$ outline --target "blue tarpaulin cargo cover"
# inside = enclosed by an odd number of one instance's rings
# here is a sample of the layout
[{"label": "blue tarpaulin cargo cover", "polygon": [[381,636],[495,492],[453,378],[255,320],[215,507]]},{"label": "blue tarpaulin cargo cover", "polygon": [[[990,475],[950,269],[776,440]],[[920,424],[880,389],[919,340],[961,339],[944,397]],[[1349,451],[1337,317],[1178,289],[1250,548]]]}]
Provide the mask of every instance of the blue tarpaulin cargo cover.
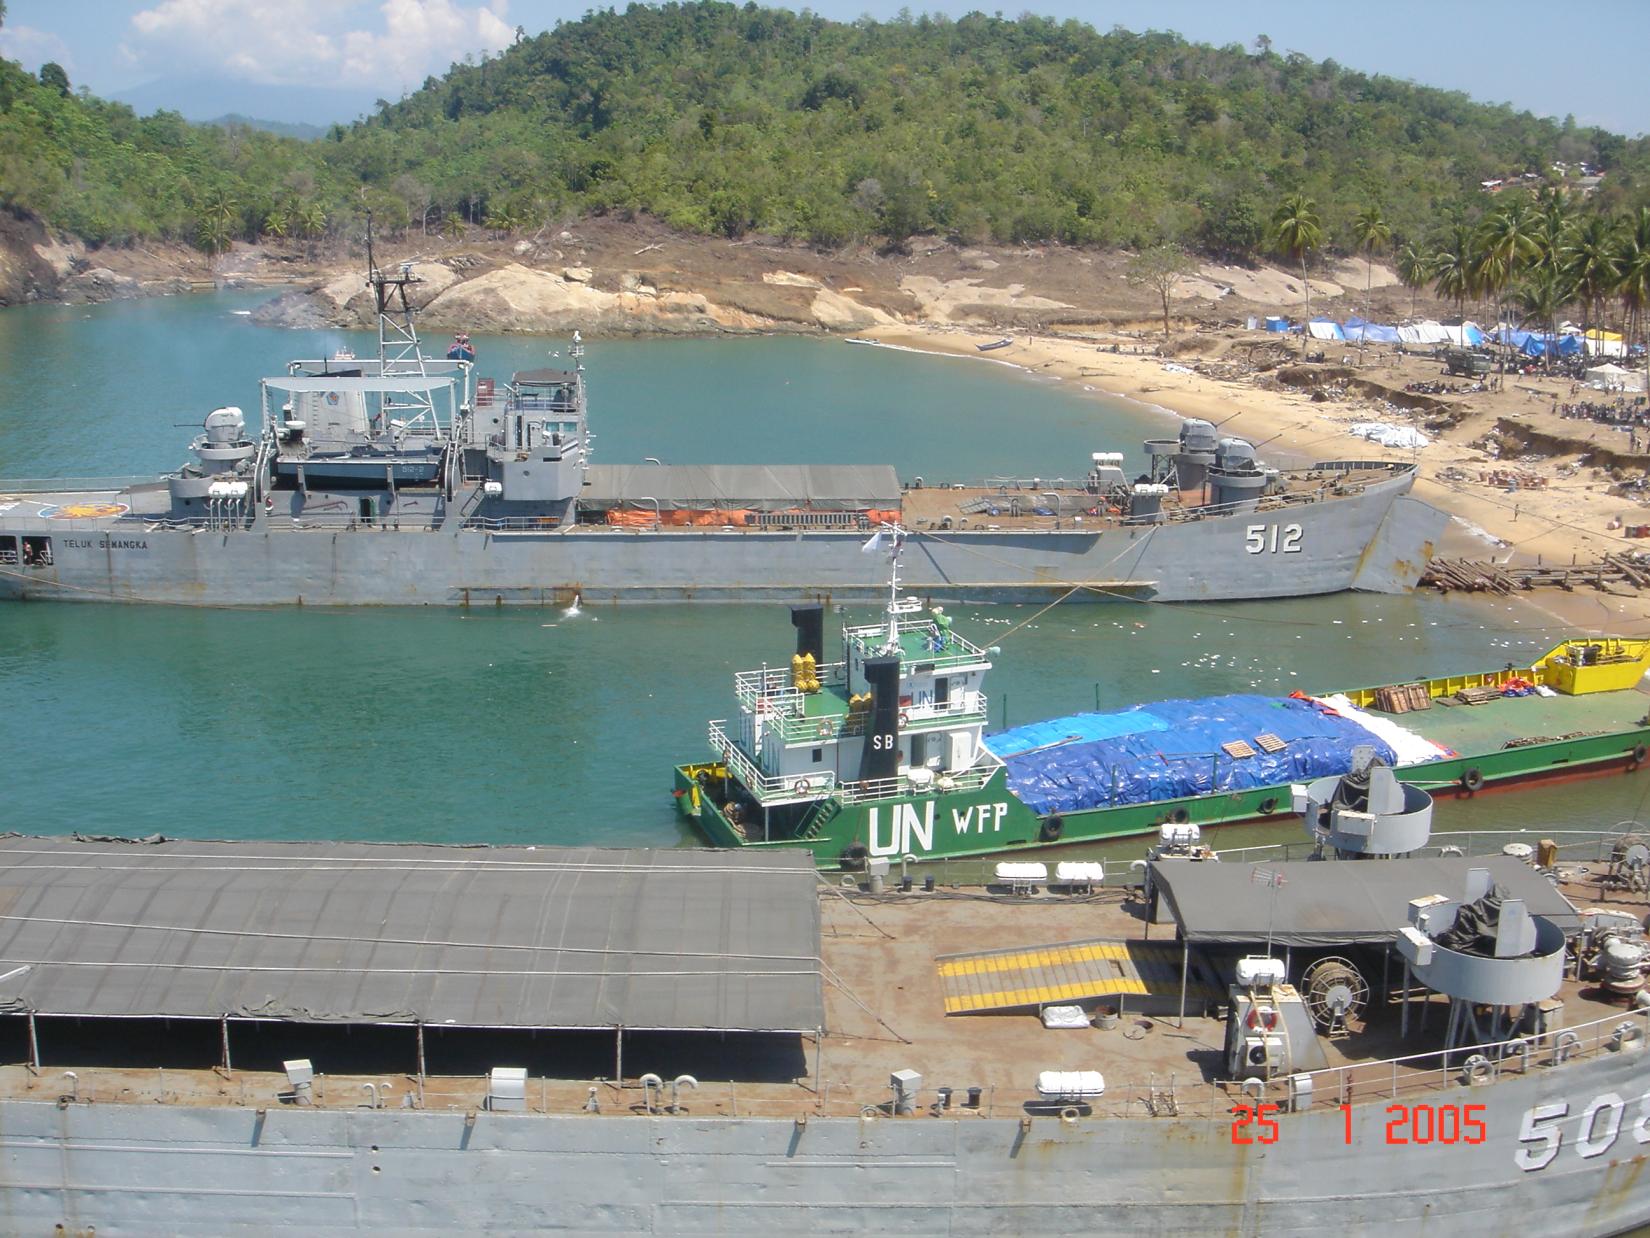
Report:
[{"label": "blue tarpaulin cargo cover", "polygon": [[[1237,694],[1199,699],[1173,699],[1114,713],[1083,714],[1013,729],[985,738],[986,747],[1005,761],[1009,789],[1038,814],[1156,802],[1300,782],[1349,771],[1354,746],[1370,746],[1386,764],[1396,765],[1396,752],[1365,728],[1308,700]],[[1231,757],[1221,746],[1234,741],[1244,741],[1255,751],[1253,756]],[[1261,750],[1256,738],[1264,733],[1278,737],[1285,746],[1273,754]]]}]

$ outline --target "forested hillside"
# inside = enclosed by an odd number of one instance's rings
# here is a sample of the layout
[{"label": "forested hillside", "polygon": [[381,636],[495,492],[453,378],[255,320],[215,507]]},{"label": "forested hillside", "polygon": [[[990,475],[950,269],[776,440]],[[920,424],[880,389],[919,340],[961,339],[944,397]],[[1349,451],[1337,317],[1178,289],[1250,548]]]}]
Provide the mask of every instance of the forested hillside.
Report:
[{"label": "forested hillside", "polygon": [[755,230],[831,247],[868,237],[897,244],[922,231],[970,242],[1044,241],[1136,247],[1165,240],[1244,258],[1263,251],[1273,210],[1291,192],[1314,199],[1328,248],[1355,249],[1357,215],[1379,205],[1396,240],[1423,241],[1452,208],[1475,216],[1488,201],[1478,181],[1587,161],[1606,173],[1592,204],[1614,214],[1647,198],[1650,145],[1271,50],[1192,45],[1171,34],[1100,33],[1079,23],[973,16],[845,24],[751,5],[696,3],[595,13],[518,43],[499,57],[460,66],[362,121],[309,144],[243,128],[189,125],[173,114],[140,119],[125,107],[74,94],[57,76],[0,67],[0,197],[95,242],[184,237],[210,249],[266,234],[315,237],[354,229],[369,204],[387,229],[532,228],[582,212],[647,212],[682,230],[736,235]]}]

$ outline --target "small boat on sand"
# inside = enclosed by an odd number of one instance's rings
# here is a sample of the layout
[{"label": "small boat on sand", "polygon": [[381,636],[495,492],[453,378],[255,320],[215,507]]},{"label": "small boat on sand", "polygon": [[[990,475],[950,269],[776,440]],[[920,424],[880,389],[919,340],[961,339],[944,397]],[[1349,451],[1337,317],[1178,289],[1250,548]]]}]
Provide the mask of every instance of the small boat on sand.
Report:
[{"label": "small boat on sand", "polygon": [[976,345],[978,351],[991,351],[1009,347],[1012,343],[1012,339],[1008,337],[1004,337],[991,342]]}]

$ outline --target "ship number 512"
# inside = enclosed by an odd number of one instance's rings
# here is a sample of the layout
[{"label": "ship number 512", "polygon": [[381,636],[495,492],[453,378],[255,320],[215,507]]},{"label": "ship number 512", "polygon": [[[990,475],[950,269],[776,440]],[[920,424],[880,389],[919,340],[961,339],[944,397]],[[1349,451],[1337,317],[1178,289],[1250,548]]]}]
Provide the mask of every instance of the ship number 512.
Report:
[{"label": "ship number 512", "polygon": [[1301,549],[1302,527],[1299,523],[1281,524],[1252,524],[1246,527],[1245,548],[1249,554],[1276,553],[1299,553]]}]

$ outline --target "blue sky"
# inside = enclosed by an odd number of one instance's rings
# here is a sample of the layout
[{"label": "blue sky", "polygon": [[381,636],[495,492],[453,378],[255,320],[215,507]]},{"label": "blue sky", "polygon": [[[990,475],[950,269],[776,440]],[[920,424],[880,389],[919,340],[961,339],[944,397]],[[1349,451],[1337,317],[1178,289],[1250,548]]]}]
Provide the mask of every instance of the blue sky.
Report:
[{"label": "blue sky", "polygon": [[[594,6],[562,0],[9,0],[0,52],[33,68],[48,58],[63,63],[73,81],[104,95],[119,95],[154,81],[181,91],[190,82],[211,102],[216,91],[232,111],[235,83],[266,88],[255,96],[264,113],[284,105],[293,119],[308,111],[344,105],[334,100],[396,97],[467,53],[502,46],[519,24],[533,34]],[[1045,1],[1000,11],[1077,18],[1099,28],[1172,29],[1195,41],[1248,44],[1265,32],[1277,49],[1468,93],[1476,98],[1637,135],[1650,127],[1650,74],[1644,73],[1645,0],[1596,0],[1584,7],[1518,0],[1483,5],[1447,0],[1250,6],[1228,0]],[[813,0],[812,10],[831,19],[890,18],[904,6],[892,0]],[[992,6],[941,1],[908,8],[954,15]]]}]

